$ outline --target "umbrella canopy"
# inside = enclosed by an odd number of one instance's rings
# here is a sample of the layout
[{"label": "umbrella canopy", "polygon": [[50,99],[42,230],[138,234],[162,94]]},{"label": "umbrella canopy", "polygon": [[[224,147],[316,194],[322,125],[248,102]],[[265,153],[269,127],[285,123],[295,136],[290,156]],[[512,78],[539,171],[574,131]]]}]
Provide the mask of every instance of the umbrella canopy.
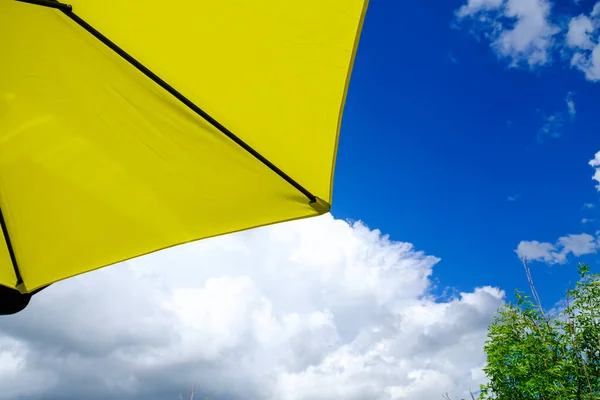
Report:
[{"label": "umbrella canopy", "polygon": [[57,281],[178,244],[275,223],[328,213],[332,199],[332,183],[340,123],[351,70],[366,9],[367,0],[230,0],[220,1],[188,0],[71,0],[68,5],[50,0],[0,0],[0,220],[0,284],[26,294]]}]

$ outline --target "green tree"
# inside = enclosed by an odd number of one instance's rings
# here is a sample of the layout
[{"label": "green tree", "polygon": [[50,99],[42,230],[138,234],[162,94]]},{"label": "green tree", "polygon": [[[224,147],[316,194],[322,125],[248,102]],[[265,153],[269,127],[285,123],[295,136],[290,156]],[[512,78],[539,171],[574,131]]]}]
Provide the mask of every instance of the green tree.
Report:
[{"label": "green tree", "polygon": [[583,400],[600,399],[600,275],[591,272],[587,265],[580,264],[578,270],[581,278],[572,289],[567,292],[564,305],[559,312],[545,313],[532,281],[530,271],[525,262],[523,263],[530,285],[532,296],[516,291],[516,302],[503,305],[499,310],[492,325],[488,329],[488,339],[484,348],[487,356],[487,362],[484,370],[489,382],[481,387],[480,400],[494,399],[501,400],[547,400],[564,399]]}]

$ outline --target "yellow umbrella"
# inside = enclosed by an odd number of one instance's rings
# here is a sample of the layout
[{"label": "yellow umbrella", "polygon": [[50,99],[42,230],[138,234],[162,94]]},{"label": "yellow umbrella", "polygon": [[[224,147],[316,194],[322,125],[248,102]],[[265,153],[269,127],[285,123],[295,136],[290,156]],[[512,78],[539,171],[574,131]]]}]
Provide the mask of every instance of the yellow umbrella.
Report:
[{"label": "yellow umbrella", "polygon": [[68,5],[54,0],[0,0],[0,220],[3,236],[0,240],[0,286],[2,291],[23,299],[22,309],[32,294],[52,283],[171,246],[251,228],[328,213],[332,199],[332,181],[343,106],[368,0],[166,0],[72,0]]}]

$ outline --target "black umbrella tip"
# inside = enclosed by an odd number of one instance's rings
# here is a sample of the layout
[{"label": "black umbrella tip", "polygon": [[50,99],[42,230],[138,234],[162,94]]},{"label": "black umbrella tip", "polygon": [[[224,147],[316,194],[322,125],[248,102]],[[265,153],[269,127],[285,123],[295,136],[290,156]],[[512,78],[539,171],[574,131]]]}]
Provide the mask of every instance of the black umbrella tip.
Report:
[{"label": "black umbrella tip", "polygon": [[16,314],[24,310],[28,305],[31,299],[32,295],[31,293],[25,294],[20,293],[18,290],[10,288],[0,285],[0,315],[11,315]]}]

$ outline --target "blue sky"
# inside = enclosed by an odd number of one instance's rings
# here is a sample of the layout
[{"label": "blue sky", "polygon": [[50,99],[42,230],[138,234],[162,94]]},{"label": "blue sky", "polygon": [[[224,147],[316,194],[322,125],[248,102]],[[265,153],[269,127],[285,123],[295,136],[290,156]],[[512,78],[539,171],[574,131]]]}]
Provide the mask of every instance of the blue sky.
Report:
[{"label": "blue sky", "polygon": [[[510,30],[518,20],[499,18],[496,11],[478,10],[474,18],[459,19],[456,13],[467,1],[409,2],[373,0],[370,4],[346,106],[336,173],[333,213],[336,217],[358,219],[389,234],[392,239],[411,242],[418,248],[443,259],[434,271],[441,287],[450,286],[464,291],[478,285],[497,285],[511,293],[514,287],[527,289],[525,276],[515,250],[522,240],[554,243],[567,234],[595,233],[600,227],[598,209],[582,209],[585,203],[600,205],[589,162],[600,148],[597,114],[600,85],[587,78],[582,71],[570,65],[571,49],[566,44],[570,18],[591,13],[595,2],[582,0],[578,4],[571,0],[552,3],[547,22],[563,29],[552,36],[553,43],[546,48],[547,61],[530,66],[527,60],[536,49],[516,54],[520,64],[511,66],[512,56],[503,56],[492,45],[494,39],[483,35],[492,31],[477,18],[484,16],[504,22],[504,30]],[[567,281],[577,279],[573,268],[579,260],[597,265],[599,258],[593,254],[578,258],[571,255],[565,264],[546,265],[538,262],[532,264],[534,278],[545,303],[552,305],[564,292]],[[525,17],[548,2],[532,1],[531,9],[523,12]],[[574,104],[575,114],[569,113],[568,98]],[[546,125],[549,134],[541,133]],[[583,218],[596,221],[582,223]]]}]

